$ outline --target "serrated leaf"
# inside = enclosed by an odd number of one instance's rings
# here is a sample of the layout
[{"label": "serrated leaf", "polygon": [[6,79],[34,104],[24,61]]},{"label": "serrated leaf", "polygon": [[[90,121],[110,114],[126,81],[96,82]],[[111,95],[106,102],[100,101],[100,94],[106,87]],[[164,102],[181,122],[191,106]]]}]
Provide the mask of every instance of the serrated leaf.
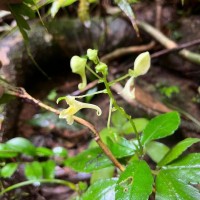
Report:
[{"label": "serrated leaf", "polygon": [[[149,122],[150,121],[145,118],[137,118],[132,120],[134,123],[136,127],[138,133],[142,132],[145,128]],[[135,133],[135,131],[132,126],[130,122],[129,121],[125,123],[122,125],[122,132],[125,134]]]},{"label": "serrated leaf", "polygon": [[114,166],[110,166],[99,170],[97,170],[93,172],[91,177],[90,182],[92,184],[101,179],[105,179],[112,178],[114,174],[115,168]]},{"label": "serrated leaf", "polygon": [[91,148],[93,149],[89,149],[82,152],[76,156],[70,158],[65,161],[65,165],[70,167],[76,171],[83,172],[90,172],[103,168],[107,167],[112,165],[112,163],[102,151],[100,148]]},{"label": "serrated leaf", "polygon": [[162,143],[154,141],[152,141],[148,143],[145,147],[147,155],[149,155],[149,156],[153,161],[157,163],[160,162],[163,158],[168,152],[170,150],[169,147],[168,147]]},{"label": "serrated leaf", "polygon": [[0,158],[12,158],[17,156],[18,154],[18,152],[17,151],[13,151],[10,147],[9,149],[9,146],[4,143],[5,144],[0,144]]},{"label": "serrated leaf", "polygon": [[135,16],[131,7],[131,6],[127,0],[115,0],[115,2],[119,7],[127,16],[130,20],[135,30],[138,37],[139,37],[139,30],[137,25],[135,21]]},{"label": "serrated leaf", "polygon": [[141,160],[137,160],[139,161],[134,161],[127,166],[125,170],[121,173],[115,189],[116,193],[116,199],[123,200],[127,199],[127,200],[131,199],[138,200],[147,200],[152,192],[153,186],[153,177],[151,173],[151,170],[146,162]]},{"label": "serrated leaf", "polygon": [[6,164],[3,168],[0,169],[0,177],[7,178],[11,177],[16,170],[17,170],[18,164],[19,163],[10,163]]},{"label": "serrated leaf", "polygon": [[174,177],[181,180],[186,183],[192,183],[196,184],[200,183],[200,153],[192,153],[180,158],[169,165],[165,166],[162,167],[162,171],[166,171],[169,173],[173,174]]},{"label": "serrated leaf", "polygon": [[43,169],[42,164],[36,161],[35,161],[31,163],[26,163],[25,166],[25,170],[24,170],[26,178],[29,180],[38,180],[42,178],[43,174]]},{"label": "serrated leaf", "polygon": [[24,138],[20,137],[17,137],[7,141],[6,144],[10,149],[11,150],[24,154],[34,156],[35,154],[36,149],[34,145],[28,140]]},{"label": "serrated leaf", "polygon": [[178,112],[168,112],[170,113],[163,114],[156,117],[151,120],[146,127],[142,135],[141,143],[144,145],[145,144],[153,140],[163,138],[173,134],[175,130],[179,127],[180,121],[180,117]]},{"label": "serrated leaf", "polygon": [[116,158],[120,158],[132,155],[134,154],[136,150],[137,142],[136,140],[129,140],[131,141],[124,139],[126,138],[120,137],[118,137],[112,140],[109,138],[107,139],[107,143],[109,148]]},{"label": "serrated leaf", "polygon": [[176,179],[175,175],[174,173],[170,173],[167,171],[159,171],[161,172],[157,175],[156,182],[156,200],[198,200],[200,199],[200,195],[199,191],[195,188],[191,186],[186,184],[180,179]]},{"label": "serrated leaf", "polygon": [[167,164],[171,162],[177,158],[188,148],[195,143],[200,142],[200,139],[196,138],[187,138],[185,139],[174,146],[166,155],[158,164],[160,166],[166,165]]},{"label": "serrated leaf", "polygon": [[48,179],[53,179],[55,176],[55,169],[56,165],[54,161],[53,160],[49,160],[45,162],[42,162],[43,170],[43,178]]},{"label": "serrated leaf", "polygon": [[112,179],[106,179],[100,180],[89,187],[85,194],[83,196],[83,200],[97,199],[100,200],[115,200],[115,188],[117,180],[118,179],[114,178]]}]

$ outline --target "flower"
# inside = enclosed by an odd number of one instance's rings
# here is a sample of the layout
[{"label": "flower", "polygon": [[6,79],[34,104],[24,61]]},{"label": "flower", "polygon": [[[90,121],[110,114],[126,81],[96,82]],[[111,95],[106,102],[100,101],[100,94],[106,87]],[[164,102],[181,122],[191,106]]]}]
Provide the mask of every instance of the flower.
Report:
[{"label": "flower", "polygon": [[90,60],[94,62],[94,64],[98,64],[98,50],[92,49],[88,49],[87,51],[87,55],[89,59]]},{"label": "flower", "polygon": [[98,116],[100,116],[102,113],[101,109],[97,106],[92,104],[84,103],[77,101],[74,96],[67,96],[65,97],[61,97],[57,99],[57,103],[62,100],[65,100],[66,102],[69,106],[68,108],[61,111],[59,117],[60,118],[65,118],[68,124],[71,125],[72,125],[74,121],[73,116],[80,110],[84,108],[88,108],[95,109]]},{"label": "flower", "polygon": [[81,82],[78,86],[78,88],[81,90],[85,88],[87,84],[87,82],[85,70],[86,65],[87,61],[87,59],[86,58],[82,58],[78,56],[73,56],[71,59],[70,64],[72,71],[72,72],[80,75],[82,79],[82,84]]},{"label": "flower", "polygon": [[131,99],[134,99],[135,97],[135,92],[134,81],[134,77],[132,76],[133,77],[129,78],[125,85],[123,89],[120,93],[121,95],[127,97]]}]

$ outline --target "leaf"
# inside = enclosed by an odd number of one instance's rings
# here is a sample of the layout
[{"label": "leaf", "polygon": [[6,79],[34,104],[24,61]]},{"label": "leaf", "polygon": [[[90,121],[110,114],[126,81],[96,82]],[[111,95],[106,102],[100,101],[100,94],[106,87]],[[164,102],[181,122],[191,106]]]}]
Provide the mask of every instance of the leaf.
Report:
[{"label": "leaf", "polygon": [[169,147],[168,147],[162,143],[154,141],[149,142],[145,147],[146,151],[146,152],[153,161],[157,163],[161,161],[161,160],[168,152],[170,150]]},{"label": "leaf", "polygon": [[171,162],[177,158],[188,148],[195,143],[200,142],[200,139],[196,138],[186,138],[186,139],[180,142],[173,147],[166,155],[158,164],[160,166],[166,165],[167,164]]},{"label": "leaf", "polygon": [[36,150],[36,155],[42,157],[48,157],[53,155],[53,151],[52,150],[45,147],[37,147]]},{"label": "leaf", "polygon": [[35,161],[31,163],[26,163],[25,166],[25,175],[28,180],[37,180],[41,179],[43,175],[43,171],[42,164],[36,161]]},{"label": "leaf", "polygon": [[153,186],[153,177],[151,173],[151,170],[146,162],[142,160],[137,160],[139,161],[134,161],[129,164],[125,170],[125,171],[121,173],[115,189],[116,193],[116,199],[123,200],[127,199],[127,200],[131,199],[138,200],[147,200],[152,192]]},{"label": "leaf", "polygon": [[120,137],[118,137],[112,140],[109,137],[107,141],[108,145],[109,148],[116,158],[120,158],[128,156],[135,154],[137,143],[137,141],[135,140],[131,140],[131,141],[124,139],[126,138]]},{"label": "leaf", "polygon": [[18,165],[18,163],[9,163],[5,165],[0,171],[0,177],[6,178],[10,178],[17,169]]},{"label": "leaf", "polygon": [[186,183],[192,183],[196,184],[200,183],[200,153],[192,153],[180,158],[169,165],[165,166],[162,167],[162,171],[166,171],[169,173],[170,173],[179,180],[181,180]]},{"label": "leaf", "polygon": [[76,171],[83,172],[90,172],[103,168],[107,167],[112,165],[112,163],[102,151],[100,148],[91,148],[93,149],[89,149],[82,152],[76,156],[70,158],[65,161],[65,165],[70,167]]},{"label": "leaf", "polygon": [[49,160],[45,162],[42,162],[43,170],[43,178],[48,179],[54,179],[55,175],[55,167],[56,165],[54,161],[53,160]]},{"label": "leaf", "polygon": [[126,0],[115,0],[115,2],[119,7],[127,16],[130,20],[135,30],[138,37],[139,37],[139,30],[137,25],[135,21],[135,16],[131,7],[128,1]]},{"label": "leaf", "polygon": [[12,158],[17,156],[18,154],[18,152],[14,151],[10,148],[9,147],[7,144],[2,144],[1,142],[0,147],[0,158]]},{"label": "leaf", "polygon": [[156,200],[198,200],[200,199],[200,195],[199,191],[195,188],[191,186],[186,184],[180,179],[176,179],[175,175],[174,173],[170,173],[167,171],[159,171],[161,172],[157,175],[156,182]]},{"label": "leaf", "polygon": [[168,112],[170,113],[163,114],[156,117],[151,120],[146,127],[142,135],[141,143],[144,145],[145,144],[153,140],[163,138],[173,134],[174,132],[178,127],[180,123],[180,117],[178,112]]},{"label": "leaf", "polygon": [[36,149],[35,147],[30,141],[24,138],[20,137],[17,137],[7,141],[6,144],[10,149],[20,153],[32,156],[36,155],[35,154]]},{"label": "leaf", "polygon": [[[136,127],[138,133],[142,132],[145,128],[149,122],[150,121],[145,118],[137,118],[132,120],[134,123]],[[130,122],[129,121],[125,123],[122,125],[122,132],[125,134],[135,133],[135,131],[132,126]]]},{"label": "leaf", "polygon": [[112,114],[112,116],[111,121],[114,127],[115,127],[120,130],[121,130],[121,128],[124,124],[125,122],[126,124],[127,120],[121,113],[122,112],[116,111]]},{"label": "leaf", "polygon": [[114,174],[115,168],[114,166],[110,166],[99,170],[97,170],[93,172],[90,180],[91,184],[92,184],[101,179],[103,179],[112,178]]},{"label": "leaf", "polygon": [[89,187],[85,194],[83,196],[83,200],[97,199],[98,200],[115,200],[115,192],[114,190],[116,185],[117,179],[115,178],[111,178],[113,179],[106,179],[100,180],[95,183]]}]

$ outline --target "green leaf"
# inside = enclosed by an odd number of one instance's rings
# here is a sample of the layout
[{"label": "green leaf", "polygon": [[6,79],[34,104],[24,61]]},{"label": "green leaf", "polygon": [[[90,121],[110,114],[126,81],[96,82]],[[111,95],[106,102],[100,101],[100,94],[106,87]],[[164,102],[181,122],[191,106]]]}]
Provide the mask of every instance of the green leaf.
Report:
[{"label": "green leaf", "polygon": [[102,151],[100,148],[92,148],[94,149],[89,149],[82,152],[76,156],[70,158],[65,161],[65,165],[70,167],[76,171],[83,172],[90,172],[103,168],[107,167],[112,165],[112,163]]},{"label": "green leaf", "polygon": [[85,194],[83,196],[83,200],[88,200],[92,199],[101,200],[115,200],[115,192],[114,190],[116,185],[117,179],[115,178],[111,178],[113,179],[106,179],[100,180],[95,183],[89,187]]},{"label": "green leaf", "polygon": [[91,184],[92,184],[101,179],[103,179],[112,178],[114,174],[115,168],[114,166],[110,166],[99,170],[97,170],[93,172],[90,180]]},{"label": "green leaf", "polygon": [[137,36],[139,36],[139,30],[135,21],[135,16],[131,7],[131,6],[127,0],[115,0],[115,2],[119,7],[127,16],[130,20],[136,32]]},{"label": "green leaf", "polygon": [[43,174],[43,169],[42,164],[36,161],[35,161],[31,163],[26,163],[25,166],[25,175],[28,180],[38,180],[42,178]]},{"label": "green leaf", "polygon": [[42,157],[48,157],[53,155],[53,151],[52,150],[45,147],[37,147],[36,150],[36,155]]},{"label": "green leaf", "polygon": [[[145,128],[149,122],[150,121],[145,118],[137,118],[132,120],[134,123],[136,127],[138,133],[142,132]],[[132,126],[130,122],[129,121],[125,123],[122,125],[122,132],[125,134],[135,133],[135,131]]]},{"label": "green leaf", "polygon": [[127,120],[121,113],[122,112],[116,111],[112,114],[112,116],[111,121],[114,127],[115,127],[120,130],[121,130],[121,128],[124,124],[125,122],[126,124]]},{"label": "green leaf", "polygon": [[158,164],[160,166],[166,165],[167,164],[171,162],[177,158],[188,148],[195,143],[200,142],[200,139],[196,138],[187,138],[185,139],[174,146],[166,155]]},{"label": "green leaf", "polygon": [[151,170],[146,162],[141,160],[137,160],[139,161],[134,161],[130,163],[127,167],[124,172],[121,173],[115,189],[116,193],[116,199],[125,200],[125,199],[130,200],[134,199],[135,200],[147,200],[152,192],[153,186],[153,177],[151,173]]},{"label": "green leaf", "polygon": [[43,170],[43,178],[48,179],[54,179],[55,175],[55,167],[56,165],[54,161],[53,160],[49,160],[45,162],[42,162]]},{"label": "green leaf", "polygon": [[137,141],[135,140],[129,140],[131,141],[124,139],[126,138],[120,137],[118,137],[112,140],[109,137],[107,141],[108,145],[109,148],[116,158],[120,158],[128,156],[135,154],[137,143]]},{"label": "green leaf", "polygon": [[168,112],[170,113],[163,114],[156,117],[151,120],[146,127],[142,135],[141,143],[144,145],[145,144],[153,140],[163,138],[173,134],[174,132],[178,127],[180,123],[180,117],[178,112]]},{"label": "green leaf", "polygon": [[34,156],[35,154],[36,149],[34,145],[28,140],[24,138],[20,137],[15,137],[17,138],[14,138],[6,142],[6,144],[10,149],[23,154]]},{"label": "green leaf", "polygon": [[162,143],[154,141],[152,141],[148,143],[145,147],[145,149],[148,156],[149,154],[149,156],[154,162],[158,163],[168,152],[170,150],[169,147],[168,147]]},{"label": "green leaf", "polygon": [[192,183],[196,184],[200,183],[200,153],[192,153],[180,158],[169,165],[165,166],[162,167],[162,171],[166,171],[169,173],[173,174],[174,178],[175,176],[177,180],[179,179],[186,183]]},{"label": "green leaf", "polygon": [[175,175],[174,173],[170,173],[167,171],[159,171],[161,172],[157,175],[156,182],[156,200],[198,200],[200,199],[200,195],[199,191],[195,188],[191,186],[186,184],[180,179],[176,179]]},{"label": "green leaf", "polygon": [[9,163],[5,165],[0,171],[0,177],[6,178],[10,178],[17,169],[18,165],[18,163]]},{"label": "green leaf", "polygon": [[9,147],[7,144],[2,144],[1,142],[0,147],[0,158],[12,158],[17,156],[18,154],[18,152],[14,151],[10,148]]},{"label": "green leaf", "polygon": [[68,153],[66,149],[62,147],[58,146],[59,147],[55,147],[54,146],[53,151],[54,156],[63,157],[65,157],[65,159],[68,155]]}]

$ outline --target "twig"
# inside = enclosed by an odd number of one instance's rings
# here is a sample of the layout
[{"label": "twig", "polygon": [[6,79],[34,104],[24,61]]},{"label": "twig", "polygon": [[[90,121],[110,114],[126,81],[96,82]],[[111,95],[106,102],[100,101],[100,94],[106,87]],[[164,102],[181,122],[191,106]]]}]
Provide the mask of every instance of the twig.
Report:
[{"label": "twig", "polygon": [[154,47],[155,43],[154,41],[150,42],[149,44],[137,46],[126,47],[117,49],[110,53],[102,57],[101,56],[101,61],[104,62],[109,62],[109,61],[124,55],[132,53],[140,52],[152,49]]},{"label": "twig", "polygon": [[155,58],[163,55],[168,54],[175,51],[178,51],[185,48],[190,47],[195,45],[200,44],[200,39],[199,39],[192,41],[182,44],[181,43],[178,47],[169,49],[165,49],[152,54],[151,53],[151,58]]},{"label": "twig", "polygon": [[[148,33],[158,41],[164,46],[168,49],[173,49],[178,47],[178,44],[177,44],[173,41],[168,38],[162,33],[158,30],[152,26],[146,23],[141,21],[137,21],[138,25],[144,30]],[[181,49],[183,50],[179,51],[179,55],[180,55],[186,59],[196,64],[200,64],[200,54],[195,53],[187,50],[185,49]]]},{"label": "twig", "polygon": [[[36,104],[37,105],[45,109],[58,115],[60,114],[60,111],[53,108],[34,98],[26,92],[24,88],[16,87],[13,86],[0,79],[0,86],[1,84],[4,88],[6,93],[16,96],[21,98],[30,100]],[[85,120],[76,116],[73,116],[74,120],[79,123],[85,126],[91,130],[95,137],[95,140],[103,151],[109,158],[117,168],[118,168],[122,171],[124,171],[125,168],[122,166],[114,156],[112,153],[105,144],[104,144],[99,135],[99,133],[92,124]]]}]

